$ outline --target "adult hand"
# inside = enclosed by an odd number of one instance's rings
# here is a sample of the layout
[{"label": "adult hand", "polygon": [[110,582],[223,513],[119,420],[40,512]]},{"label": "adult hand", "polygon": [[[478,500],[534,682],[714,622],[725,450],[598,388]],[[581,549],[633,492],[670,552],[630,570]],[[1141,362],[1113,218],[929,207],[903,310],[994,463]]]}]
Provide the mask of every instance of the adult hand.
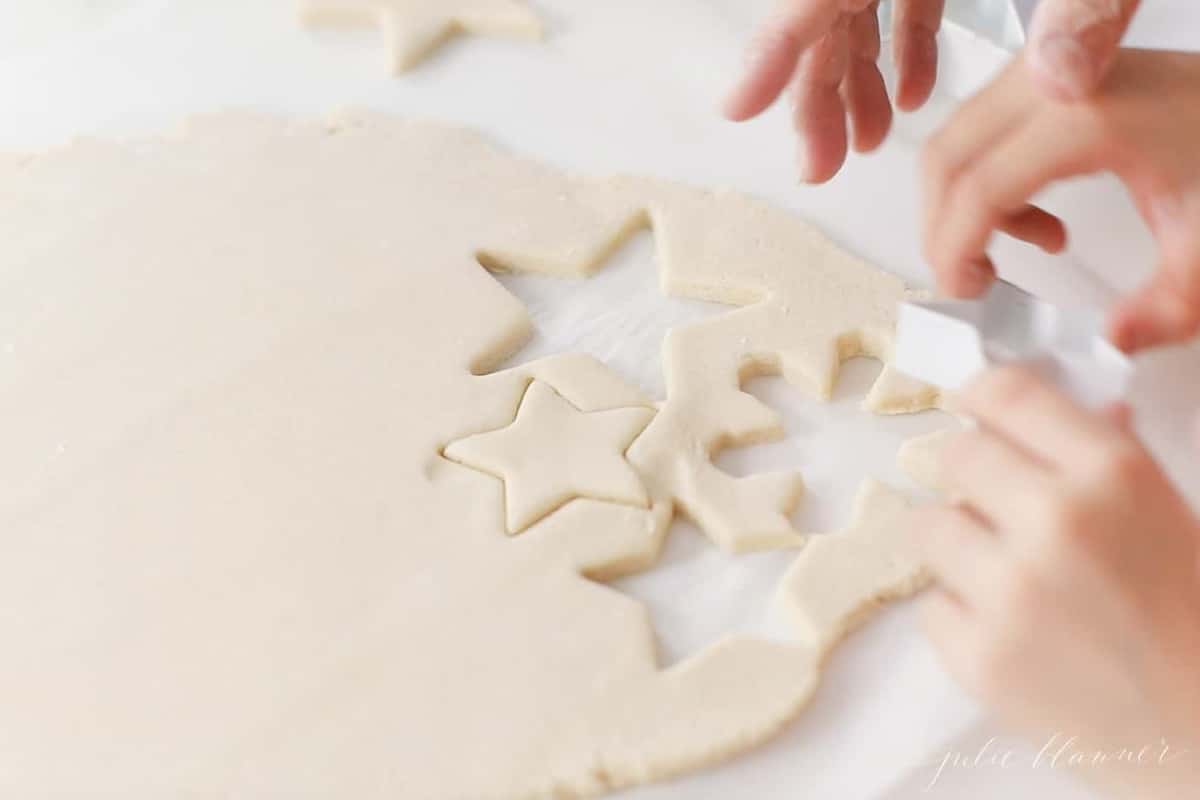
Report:
[{"label": "adult hand", "polygon": [[[960,409],[980,422],[978,429],[960,434],[943,455],[942,478],[952,503],[916,510],[912,525],[938,586],[924,608],[928,632],[949,670],[1013,726],[1040,737],[1058,733],[1113,752],[1122,747],[1151,746],[1156,754],[1164,737],[1178,761],[1149,765],[1140,778],[1164,781],[1159,788],[1179,786],[1188,798],[1200,776],[1200,579],[1200,522],[1129,429],[1127,416],[1086,412],[1024,371],[1008,368],[986,374],[960,396]],[[1168,791],[1136,796],[1175,797]]]},{"label": "adult hand", "polygon": [[[746,72],[726,102],[726,116],[738,122],[753,118],[772,105],[790,84],[793,98],[793,124],[802,141],[798,156],[800,175],[805,181],[819,183],[832,179],[844,162],[851,144],[857,152],[870,152],[884,141],[892,121],[892,108],[878,63],[881,45],[877,0],[780,0],[780,6],[751,45]],[[1076,99],[1088,94],[1101,80],[1140,0],[1043,0],[1034,19],[1031,36],[1031,72],[1049,97]],[[937,77],[938,52],[936,40],[946,0],[895,0],[893,11],[893,53],[897,74],[895,105],[906,112],[919,108],[929,98]]]},{"label": "adult hand", "polygon": [[1200,327],[1200,147],[1200,55],[1122,50],[1093,97],[1068,105],[1048,98],[1034,85],[1023,59],[1018,59],[985,90],[967,102],[925,148],[923,171],[925,190],[925,250],[942,290],[954,296],[977,296],[989,286],[996,273],[984,250],[995,231],[1005,231],[1054,252],[1065,245],[1065,231],[1060,220],[1029,204],[1031,197],[1054,181],[1088,173],[1113,172],[1125,183],[1159,245],[1160,268],[1147,286],[1115,308],[1110,334],[1115,344],[1129,351],[1192,337]]}]

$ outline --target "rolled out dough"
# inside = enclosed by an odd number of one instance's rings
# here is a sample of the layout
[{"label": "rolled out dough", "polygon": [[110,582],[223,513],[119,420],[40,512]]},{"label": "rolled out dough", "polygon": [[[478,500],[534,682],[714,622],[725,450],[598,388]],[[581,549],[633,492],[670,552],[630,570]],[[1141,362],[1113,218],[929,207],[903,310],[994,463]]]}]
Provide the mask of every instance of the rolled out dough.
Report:
[{"label": "rolled out dough", "polygon": [[536,40],[542,36],[542,26],[536,14],[520,0],[299,0],[301,22],[310,27],[378,27],[383,31],[393,72],[398,74],[414,67],[456,34],[495,35]]},{"label": "rolled out dough", "polygon": [[[774,369],[818,394],[827,393],[840,359],[863,352],[887,359],[899,281],[847,257],[790,215],[747,197],[642,179],[583,180],[501,153],[468,131],[377,117],[349,117],[325,126],[245,115],[199,117],[177,136],[127,143],[84,141],[40,157],[0,159],[0,633],[0,796],[206,797],[511,798],[591,795],[699,767],[763,742],[806,704],[831,641],[875,599],[906,585],[902,547],[893,542],[885,566],[861,548],[888,541],[897,506],[889,492],[867,491],[852,535],[802,553],[782,598],[804,620],[792,645],[731,637],[666,671],[658,669],[646,610],[597,581],[651,566],[675,508],[693,516],[715,541],[732,548],[804,541],[783,516],[800,493],[797,475],[732,479],[709,462],[715,448],[778,434],[776,417],[738,386],[748,373]],[[746,306],[671,333],[663,350],[670,394],[656,405],[589,357],[566,355],[492,373],[530,334],[525,310],[480,265],[562,276],[586,276],[632,231],[651,223],[659,240],[666,290]],[[544,385],[583,418],[654,416],[625,455],[646,489],[646,505],[595,497],[588,448],[567,448],[563,469],[584,471],[573,500],[508,536],[502,476],[446,460],[446,446],[514,424],[523,396]],[[836,597],[818,588],[840,574]]]}]

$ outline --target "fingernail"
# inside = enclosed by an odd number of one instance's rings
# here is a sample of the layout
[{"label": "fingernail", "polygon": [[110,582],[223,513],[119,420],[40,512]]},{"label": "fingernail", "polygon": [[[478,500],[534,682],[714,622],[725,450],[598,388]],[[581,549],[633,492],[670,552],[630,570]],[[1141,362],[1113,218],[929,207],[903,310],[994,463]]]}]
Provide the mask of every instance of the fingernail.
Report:
[{"label": "fingernail", "polygon": [[766,44],[765,39],[761,35],[751,41],[743,50],[741,56],[741,66],[745,72],[751,71],[763,61]]},{"label": "fingernail", "polygon": [[1033,51],[1035,66],[1045,79],[1049,80],[1058,91],[1067,99],[1076,99],[1084,96],[1089,92],[1096,77],[1095,65],[1087,50],[1076,37],[1066,34],[1053,34],[1043,38]]},{"label": "fingernail", "polygon": [[720,115],[728,120],[737,120],[740,109],[740,100],[739,93],[740,85],[736,85],[727,91],[721,100],[717,110]]},{"label": "fingernail", "polygon": [[1144,349],[1151,345],[1153,337],[1151,332],[1140,326],[1135,325],[1126,330],[1122,349],[1127,353],[1132,354]]},{"label": "fingernail", "polygon": [[800,183],[807,184],[811,182],[812,164],[811,159],[808,154],[806,146],[802,144],[797,150],[795,161]]},{"label": "fingernail", "polygon": [[1167,192],[1161,192],[1151,198],[1148,204],[1150,226],[1160,241],[1182,233],[1186,236],[1190,233],[1184,201],[1178,195]]},{"label": "fingernail", "polygon": [[987,290],[996,277],[995,270],[988,261],[975,261],[968,264],[966,272],[966,293],[971,296],[977,296]]},{"label": "fingernail", "polygon": [[1123,311],[1119,308],[1112,315],[1108,324],[1108,339],[1119,350],[1127,354],[1132,353],[1135,348],[1135,336],[1136,326],[1132,324]]}]

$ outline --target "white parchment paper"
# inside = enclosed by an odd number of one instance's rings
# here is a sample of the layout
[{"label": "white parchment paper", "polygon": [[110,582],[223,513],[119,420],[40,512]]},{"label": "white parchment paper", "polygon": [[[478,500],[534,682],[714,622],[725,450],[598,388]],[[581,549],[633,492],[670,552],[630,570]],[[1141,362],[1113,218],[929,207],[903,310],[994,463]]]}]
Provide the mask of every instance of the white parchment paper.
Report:
[{"label": "white parchment paper", "polygon": [[[44,0],[0,5],[0,147],[44,149],[78,135],[130,135],[167,129],[188,113],[236,107],[312,115],[348,106],[454,121],[480,128],[514,150],[578,171],[644,173],[753,192],[798,211],[850,250],[918,284],[927,281],[917,240],[916,147],[926,131],[1004,60],[968,35],[950,34],[945,41],[943,90],[925,113],[900,119],[898,135],[871,158],[854,157],[837,180],[819,190],[796,184],[785,108],[743,127],[724,123],[715,112],[721,95],[736,73],[743,43],[770,0],[533,0],[550,24],[545,46],[477,39],[458,41],[401,80],[389,76],[378,34],[313,34],[298,29],[288,0]],[[836,654],[812,707],[773,744],[716,769],[628,794],[638,800],[870,798],[937,762],[948,741],[979,725],[982,716],[941,671],[908,610],[901,607],[855,636]],[[805,529],[825,531],[844,523],[855,487],[867,474],[901,483],[891,461],[900,440],[942,424],[934,415],[884,421],[861,414],[856,405],[873,372],[869,364],[853,364],[831,406],[814,405],[777,379],[757,382],[750,389],[784,412],[790,436],[785,442],[726,454],[720,464],[736,473],[783,468],[803,469],[813,497],[796,519]],[[585,284],[513,277],[508,284],[534,311],[540,335],[517,360],[570,349],[595,352],[651,392],[660,392],[659,343],[666,328],[715,310],[703,304],[665,299],[658,290],[650,235],[630,244],[603,275]],[[661,568],[616,585],[647,602],[658,631],[663,663],[673,662],[730,631],[788,635],[767,611],[774,582],[788,561],[784,553],[729,558],[682,524],[674,530]],[[1116,287],[1135,284],[1153,264],[1153,249],[1122,194],[1109,181],[1093,180],[1056,193],[1048,201],[1073,223],[1076,255]],[[1157,356],[1140,395],[1147,430],[1180,479],[1194,463],[1181,435],[1200,385],[1200,359],[1184,351]],[[1051,297],[1073,294],[1071,279],[1056,277],[1055,264],[1005,242],[996,249],[1003,268],[1027,287]]]}]

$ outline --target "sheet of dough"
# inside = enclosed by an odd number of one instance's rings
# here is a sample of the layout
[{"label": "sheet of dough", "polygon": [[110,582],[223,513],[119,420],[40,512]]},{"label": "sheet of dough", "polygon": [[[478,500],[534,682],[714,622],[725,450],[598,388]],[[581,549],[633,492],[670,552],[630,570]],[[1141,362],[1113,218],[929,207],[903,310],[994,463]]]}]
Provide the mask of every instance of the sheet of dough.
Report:
[{"label": "sheet of dough", "polygon": [[[732,636],[667,671],[656,668],[652,628],[639,604],[593,581],[651,566],[673,508],[688,511],[722,544],[763,538],[743,501],[792,495],[797,476],[736,480],[716,473],[707,458],[720,444],[772,435],[774,420],[736,387],[745,372],[774,367],[819,393],[828,389],[839,359],[861,351],[886,357],[899,282],[845,256],[789,215],[746,197],[639,179],[591,180],[566,176],[499,152],[468,131],[366,116],[320,126],[238,114],[197,118],[181,136],[122,144],[86,140],[40,158],[0,158],[0,514],[5,557],[0,563],[0,754],[0,794],[7,796],[243,796],[499,798],[589,795],[695,768],[761,743],[800,711],[812,692],[832,634],[897,585],[897,576],[865,570],[851,558],[861,539],[815,551],[859,589],[808,615],[828,624],[785,645]],[[526,312],[479,264],[566,276],[588,274],[630,230],[651,221],[662,246],[667,290],[750,305],[674,332],[664,347],[670,396],[658,407],[592,359],[568,355],[489,375],[529,334]],[[580,413],[659,408],[627,456],[647,484],[650,508],[577,498],[514,537],[506,533],[502,482],[439,456],[449,443],[509,425],[533,383],[545,383]],[[858,511],[872,537],[892,529],[890,494]]]}]

